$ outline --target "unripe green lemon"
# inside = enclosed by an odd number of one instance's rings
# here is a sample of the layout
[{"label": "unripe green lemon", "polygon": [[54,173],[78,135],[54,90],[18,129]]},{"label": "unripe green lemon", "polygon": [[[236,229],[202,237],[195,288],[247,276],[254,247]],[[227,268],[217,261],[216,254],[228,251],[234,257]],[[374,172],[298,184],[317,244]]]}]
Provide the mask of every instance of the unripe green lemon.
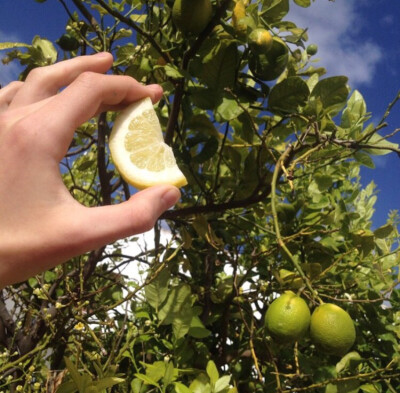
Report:
[{"label": "unripe green lemon", "polygon": [[310,331],[310,335],[312,340],[319,349],[329,354],[340,356],[345,355],[355,342],[356,334],[354,323],[349,314],[339,306],[329,303],[325,303],[316,308],[311,316]]},{"label": "unripe green lemon", "polygon": [[269,31],[263,28],[257,28],[252,31],[249,36],[249,46],[253,53],[258,54],[262,54],[267,52],[271,49],[273,44],[273,40],[272,36]]},{"label": "unripe green lemon", "polygon": [[211,19],[212,13],[212,6],[210,0],[175,0],[172,10],[172,18],[174,23],[178,29],[185,33],[199,34],[204,29]]},{"label": "unripe green lemon", "polygon": [[282,343],[291,343],[297,341],[303,337],[309,328],[310,320],[310,311],[305,301],[301,298],[291,291],[285,291],[283,295],[273,301],[269,307],[265,316],[265,325],[267,330],[274,339]]},{"label": "unripe green lemon", "polygon": [[61,36],[56,42],[60,47],[62,49],[65,51],[73,51],[78,49],[80,45],[78,40],[74,37],[67,33]]},{"label": "unripe green lemon", "polygon": [[318,51],[318,46],[315,44],[309,44],[311,45],[307,46],[306,50],[307,54],[311,56],[316,54]]},{"label": "unripe green lemon", "polygon": [[285,43],[277,37],[273,37],[272,47],[266,53],[256,54],[250,51],[249,60],[249,67],[254,76],[258,78],[266,81],[270,81],[275,79],[279,77],[285,69],[288,63],[289,57],[288,53],[288,49]]}]

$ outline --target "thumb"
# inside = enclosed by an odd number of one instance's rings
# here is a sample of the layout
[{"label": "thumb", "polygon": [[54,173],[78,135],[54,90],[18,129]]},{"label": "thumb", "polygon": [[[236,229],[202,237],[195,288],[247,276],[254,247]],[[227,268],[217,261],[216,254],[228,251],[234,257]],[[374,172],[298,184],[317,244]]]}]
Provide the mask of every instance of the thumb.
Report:
[{"label": "thumb", "polygon": [[166,210],[173,206],[179,199],[181,195],[179,190],[175,186],[163,185],[149,188],[134,194],[128,201],[115,205],[92,208],[88,208],[88,213],[84,219],[84,225],[88,230],[82,231],[88,238],[84,240],[86,250],[92,250],[126,237],[145,232],[151,229],[160,215]]}]

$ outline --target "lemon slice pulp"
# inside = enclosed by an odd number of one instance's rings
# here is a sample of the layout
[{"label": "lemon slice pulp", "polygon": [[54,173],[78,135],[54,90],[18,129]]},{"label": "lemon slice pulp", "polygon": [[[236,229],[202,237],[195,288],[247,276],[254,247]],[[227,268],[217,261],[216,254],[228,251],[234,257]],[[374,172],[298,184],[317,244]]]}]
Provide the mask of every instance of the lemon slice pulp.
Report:
[{"label": "lemon slice pulp", "polygon": [[170,146],[164,143],[161,127],[152,103],[151,99],[147,97],[130,105],[119,113],[115,121],[109,140],[109,147],[114,164],[121,175],[128,183],[139,189],[143,189],[154,185],[163,184],[170,184],[177,187],[181,187],[187,184],[187,180],[177,165],[173,152]]}]

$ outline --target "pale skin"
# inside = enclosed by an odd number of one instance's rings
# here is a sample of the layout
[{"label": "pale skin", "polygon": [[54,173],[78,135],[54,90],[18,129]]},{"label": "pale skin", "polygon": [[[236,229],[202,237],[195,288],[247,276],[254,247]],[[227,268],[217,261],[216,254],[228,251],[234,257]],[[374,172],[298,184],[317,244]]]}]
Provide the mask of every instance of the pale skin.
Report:
[{"label": "pale skin", "polygon": [[13,82],[0,90],[0,287],[19,282],[64,262],[73,257],[98,248],[122,238],[147,231],[152,228],[160,215],[178,201],[180,193],[177,188],[167,185],[155,186],[134,194],[128,201],[113,206],[84,207],[73,198],[65,186],[60,175],[59,164],[65,155],[77,127],[92,117],[106,110],[116,110],[149,95],[154,103],[161,99],[162,91],[159,85],[144,86],[128,76],[105,75],[113,60],[109,53],[101,53],[96,55],[79,57],[49,66],[35,69],[28,76],[25,82]]}]

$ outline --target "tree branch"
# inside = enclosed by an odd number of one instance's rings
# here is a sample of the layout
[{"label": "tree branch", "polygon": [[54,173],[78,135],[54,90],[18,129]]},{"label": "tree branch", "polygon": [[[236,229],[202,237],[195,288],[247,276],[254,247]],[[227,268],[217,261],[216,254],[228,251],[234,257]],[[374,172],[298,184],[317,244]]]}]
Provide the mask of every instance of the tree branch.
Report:
[{"label": "tree branch", "polygon": [[143,30],[136,24],[130,19],[126,17],[118,12],[114,10],[107,4],[102,0],[96,0],[98,4],[102,7],[111,15],[134,30],[139,34],[146,38],[157,51],[163,58],[167,63],[173,62],[168,53],[165,53],[158,43],[153,37],[152,35],[148,33]]},{"label": "tree branch", "polygon": [[[206,38],[210,35],[214,28],[218,23],[230,4],[230,0],[224,0],[216,11],[213,17],[203,31],[199,35],[191,47],[184,53],[181,66],[182,70],[186,71],[190,61],[200,48]],[[174,131],[179,114],[184,91],[185,79],[183,78],[177,82],[175,90],[174,99],[170,115],[166,129],[165,138],[165,143],[171,146],[173,139]]]}]

